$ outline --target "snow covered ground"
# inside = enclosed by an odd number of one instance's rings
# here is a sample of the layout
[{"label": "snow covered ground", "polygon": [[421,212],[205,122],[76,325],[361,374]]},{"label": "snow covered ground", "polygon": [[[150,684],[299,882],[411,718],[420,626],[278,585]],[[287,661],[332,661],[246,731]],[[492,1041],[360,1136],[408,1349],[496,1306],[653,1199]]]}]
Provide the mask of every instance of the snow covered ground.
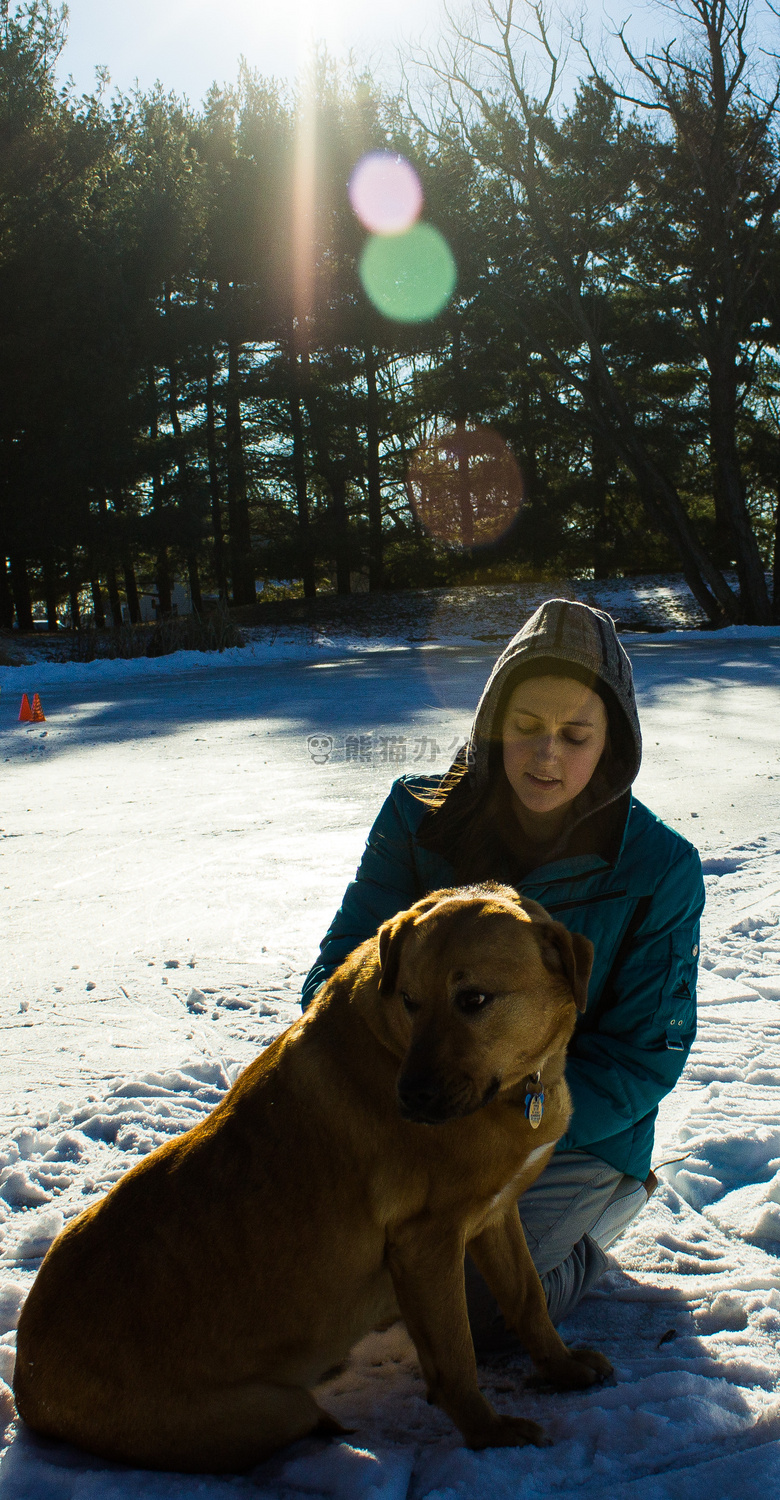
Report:
[{"label": "snow covered ground", "polygon": [[[357,642],[315,643],[311,631],[263,640],[225,656],[0,668],[2,963],[0,974],[0,1377],[11,1378],[18,1310],[48,1244],[60,1227],[149,1149],[203,1117],[248,1060],[297,1014],[298,987],[361,851],[366,829],[395,773],[445,765],[463,736],[498,643],[430,643],[357,650]],[[780,631],[744,631],[625,638],[635,667],[646,748],[637,794],[702,849],[708,887],[699,1037],[682,1083],[663,1107],[656,1144],[663,1185],[613,1254],[609,1272],[563,1331],[569,1341],[595,1343],[615,1362],[616,1383],[585,1395],[550,1396],[523,1390],[524,1362],[483,1368],[483,1385],[497,1406],[544,1422],[554,1447],[469,1454],[444,1416],[426,1404],[412,1347],[401,1326],[366,1340],[320,1398],[355,1434],[348,1443],[301,1443],[247,1478],[217,1480],[131,1472],[15,1431],[10,1392],[0,1383],[1,1500],[162,1500],[172,1496],[447,1500],[578,1494],[608,1500],[721,1500],[776,1491],[780,1475],[780,757]],[[41,691],[47,722],[25,728],[15,722],[22,691]]]}]

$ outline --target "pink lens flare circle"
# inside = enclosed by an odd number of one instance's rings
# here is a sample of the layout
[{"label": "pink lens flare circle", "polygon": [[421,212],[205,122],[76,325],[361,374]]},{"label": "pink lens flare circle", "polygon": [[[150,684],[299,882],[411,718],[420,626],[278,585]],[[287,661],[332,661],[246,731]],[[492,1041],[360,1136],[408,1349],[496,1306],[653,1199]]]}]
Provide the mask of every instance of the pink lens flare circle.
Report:
[{"label": "pink lens flare circle", "polygon": [[417,221],[423,205],[423,193],[419,178],[413,167],[403,156],[377,151],[365,155],[354,168],[348,186],[348,195],[354,212],[364,227],[371,233],[389,236],[404,233]]},{"label": "pink lens flare circle", "polygon": [[493,545],[513,526],[523,503],[525,486],[517,463],[503,438],[494,430],[482,427],[468,428],[462,423],[442,433],[418,449],[409,466],[406,483],[408,499],[418,519],[431,537],[449,547],[463,550]]}]

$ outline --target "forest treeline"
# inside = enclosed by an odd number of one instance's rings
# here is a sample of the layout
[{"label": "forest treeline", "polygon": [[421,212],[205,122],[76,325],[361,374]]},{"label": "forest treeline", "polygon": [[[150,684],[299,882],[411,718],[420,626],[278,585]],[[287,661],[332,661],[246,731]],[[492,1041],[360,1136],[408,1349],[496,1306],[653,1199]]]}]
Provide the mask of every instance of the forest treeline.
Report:
[{"label": "forest treeline", "polygon": [[[780,392],[778,388],[780,155],[776,17],[755,0],[678,0],[658,12],[670,38],[639,57],[624,41],[621,82],[583,50],[580,80],[561,90],[557,46],[538,3],[488,3],[479,35],[456,34],[414,71],[410,91],[393,98],[368,76],[342,72],[320,56],[296,93],[242,62],[235,86],[214,86],[198,108],[166,91],[111,93],[106,79],[82,97],[55,81],[67,18],[48,0],[0,1],[0,626],[32,629],[34,605],[43,603],[51,629],[66,605],[75,624],[88,604],[96,624],[140,619],[139,594],[152,589],[167,615],[174,578],[186,578],[196,611],[217,598],[237,607],[255,602],[257,579],[299,579],[308,598],[319,590],[421,586],[460,579],[681,571],[712,622],[780,620]],[[357,272],[367,233],[351,209],[346,187],[357,161],[376,150],[406,157],[422,181],[425,219],[443,234],[457,263],[457,284],[447,307],[427,322],[393,322],[370,304]],[[499,435],[523,475],[523,503],[501,537],[485,545],[462,517],[444,537],[427,531],[408,476],[423,453],[452,453],[453,484],[478,506],[480,458],[468,436],[487,428]]]}]

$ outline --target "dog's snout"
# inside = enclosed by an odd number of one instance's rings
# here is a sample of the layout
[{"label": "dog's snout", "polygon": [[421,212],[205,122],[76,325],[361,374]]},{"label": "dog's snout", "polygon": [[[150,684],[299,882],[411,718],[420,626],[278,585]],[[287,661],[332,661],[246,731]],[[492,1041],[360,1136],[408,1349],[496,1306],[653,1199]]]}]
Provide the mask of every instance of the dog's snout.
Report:
[{"label": "dog's snout", "polygon": [[451,1111],[450,1104],[439,1080],[429,1075],[407,1076],[398,1079],[397,1093],[402,1115],[408,1120],[424,1123],[434,1123],[447,1118]]},{"label": "dog's snout", "polygon": [[424,1111],[430,1108],[438,1099],[440,1092],[439,1085],[430,1079],[421,1079],[408,1078],[399,1080],[397,1091],[399,1100],[405,1111],[411,1112]]},{"label": "dog's snout", "polygon": [[402,1116],[407,1120],[419,1123],[437,1124],[469,1112],[480,1104],[481,1100],[474,1095],[473,1082],[465,1075],[441,1077],[434,1072],[414,1073],[405,1072],[398,1078],[397,1095]]}]

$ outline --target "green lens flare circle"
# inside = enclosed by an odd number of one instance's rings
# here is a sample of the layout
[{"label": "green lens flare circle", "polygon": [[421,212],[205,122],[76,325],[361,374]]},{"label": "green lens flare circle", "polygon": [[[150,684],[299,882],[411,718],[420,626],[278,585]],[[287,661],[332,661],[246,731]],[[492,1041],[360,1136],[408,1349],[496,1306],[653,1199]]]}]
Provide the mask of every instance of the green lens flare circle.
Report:
[{"label": "green lens flare circle", "polygon": [[454,257],[444,237],[430,224],[418,222],[404,234],[373,236],[368,239],[360,259],[359,272],[365,292],[378,310],[387,317],[400,322],[422,322],[433,318],[445,308],[455,288],[457,273]]}]

